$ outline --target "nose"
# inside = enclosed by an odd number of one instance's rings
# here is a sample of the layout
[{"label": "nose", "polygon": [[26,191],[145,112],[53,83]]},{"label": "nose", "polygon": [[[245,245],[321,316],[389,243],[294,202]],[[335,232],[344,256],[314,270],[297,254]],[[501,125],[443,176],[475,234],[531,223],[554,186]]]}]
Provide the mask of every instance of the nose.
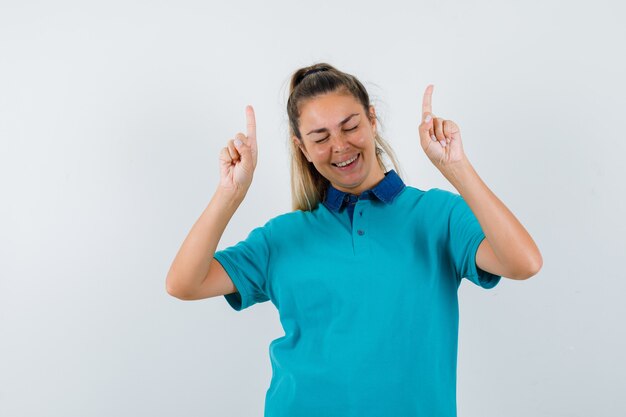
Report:
[{"label": "nose", "polygon": [[339,153],[341,153],[345,151],[350,147],[346,136],[342,134],[339,134],[334,136],[333,140],[332,145],[334,152]]}]

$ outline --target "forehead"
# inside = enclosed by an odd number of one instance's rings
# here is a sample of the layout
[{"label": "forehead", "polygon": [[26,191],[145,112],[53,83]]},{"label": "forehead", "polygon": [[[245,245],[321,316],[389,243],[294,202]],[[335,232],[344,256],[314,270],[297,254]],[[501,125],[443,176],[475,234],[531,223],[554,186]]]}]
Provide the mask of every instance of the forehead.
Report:
[{"label": "forehead", "polygon": [[320,95],[305,101],[300,107],[300,118],[299,123],[302,128],[309,127],[316,128],[336,126],[340,122],[347,116],[354,113],[363,113],[363,106],[356,98],[349,94],[331,93]]}]

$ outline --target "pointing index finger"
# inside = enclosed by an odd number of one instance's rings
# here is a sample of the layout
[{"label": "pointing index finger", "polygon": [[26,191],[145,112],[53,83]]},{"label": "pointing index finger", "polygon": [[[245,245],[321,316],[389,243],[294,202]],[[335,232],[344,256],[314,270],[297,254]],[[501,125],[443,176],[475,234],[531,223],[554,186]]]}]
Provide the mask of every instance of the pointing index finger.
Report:
[{"label": "pointing index finger", "polygon": [[427,114],[432,114],[432,93],[435,85],[429,84],[426,89],[424,94],[423,101],[422,109],[423,113],[423,119],[425,118]]},{"label": "pointing index finger", "polygon": [[256,119],[254,116],[254,109],[249,105],[247,106],[246,107],[246,123],[248,135],[248,139],[256,140]]},{"label": "pointing index finger", "polygon": [[256,123],[254,110],[252,106],[248,105],[246,109],[247,135],[248,139],[254,141],[256,141]]}]

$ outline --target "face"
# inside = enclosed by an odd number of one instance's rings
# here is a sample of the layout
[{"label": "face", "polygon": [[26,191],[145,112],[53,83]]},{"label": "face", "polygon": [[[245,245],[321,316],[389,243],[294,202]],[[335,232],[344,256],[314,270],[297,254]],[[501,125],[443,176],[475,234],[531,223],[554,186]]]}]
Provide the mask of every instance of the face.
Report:
[{"label": "face", "polygon": [[[370,106],[371,121],[367,117],[360,102],[350,94],[328,93],[306,101],[300,108],[300,130],[302,137],[302,144],[295,135],[293,139],[300,148],[310,163],[311,161],[319,173],[331,182],[336,189],[358,195],[362,192],[373,187],[384,178],[384,173],[378,163],[375,152],[376,121],[374,108]],[[356,159],[344,168],[336,164],[352,161],[356,156]]]}]

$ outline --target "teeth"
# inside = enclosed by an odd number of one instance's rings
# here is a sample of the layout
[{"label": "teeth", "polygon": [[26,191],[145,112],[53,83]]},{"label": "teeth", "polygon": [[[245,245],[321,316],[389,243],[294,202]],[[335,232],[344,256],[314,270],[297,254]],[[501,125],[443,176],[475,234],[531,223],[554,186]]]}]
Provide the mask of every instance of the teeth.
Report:
[{"label": "teeth", "polygon": [[337,163],[336,165],[340,167],[343,167],[349,164],[358,158],[358,153],[355,157],[349,160],[342,163]]}]

